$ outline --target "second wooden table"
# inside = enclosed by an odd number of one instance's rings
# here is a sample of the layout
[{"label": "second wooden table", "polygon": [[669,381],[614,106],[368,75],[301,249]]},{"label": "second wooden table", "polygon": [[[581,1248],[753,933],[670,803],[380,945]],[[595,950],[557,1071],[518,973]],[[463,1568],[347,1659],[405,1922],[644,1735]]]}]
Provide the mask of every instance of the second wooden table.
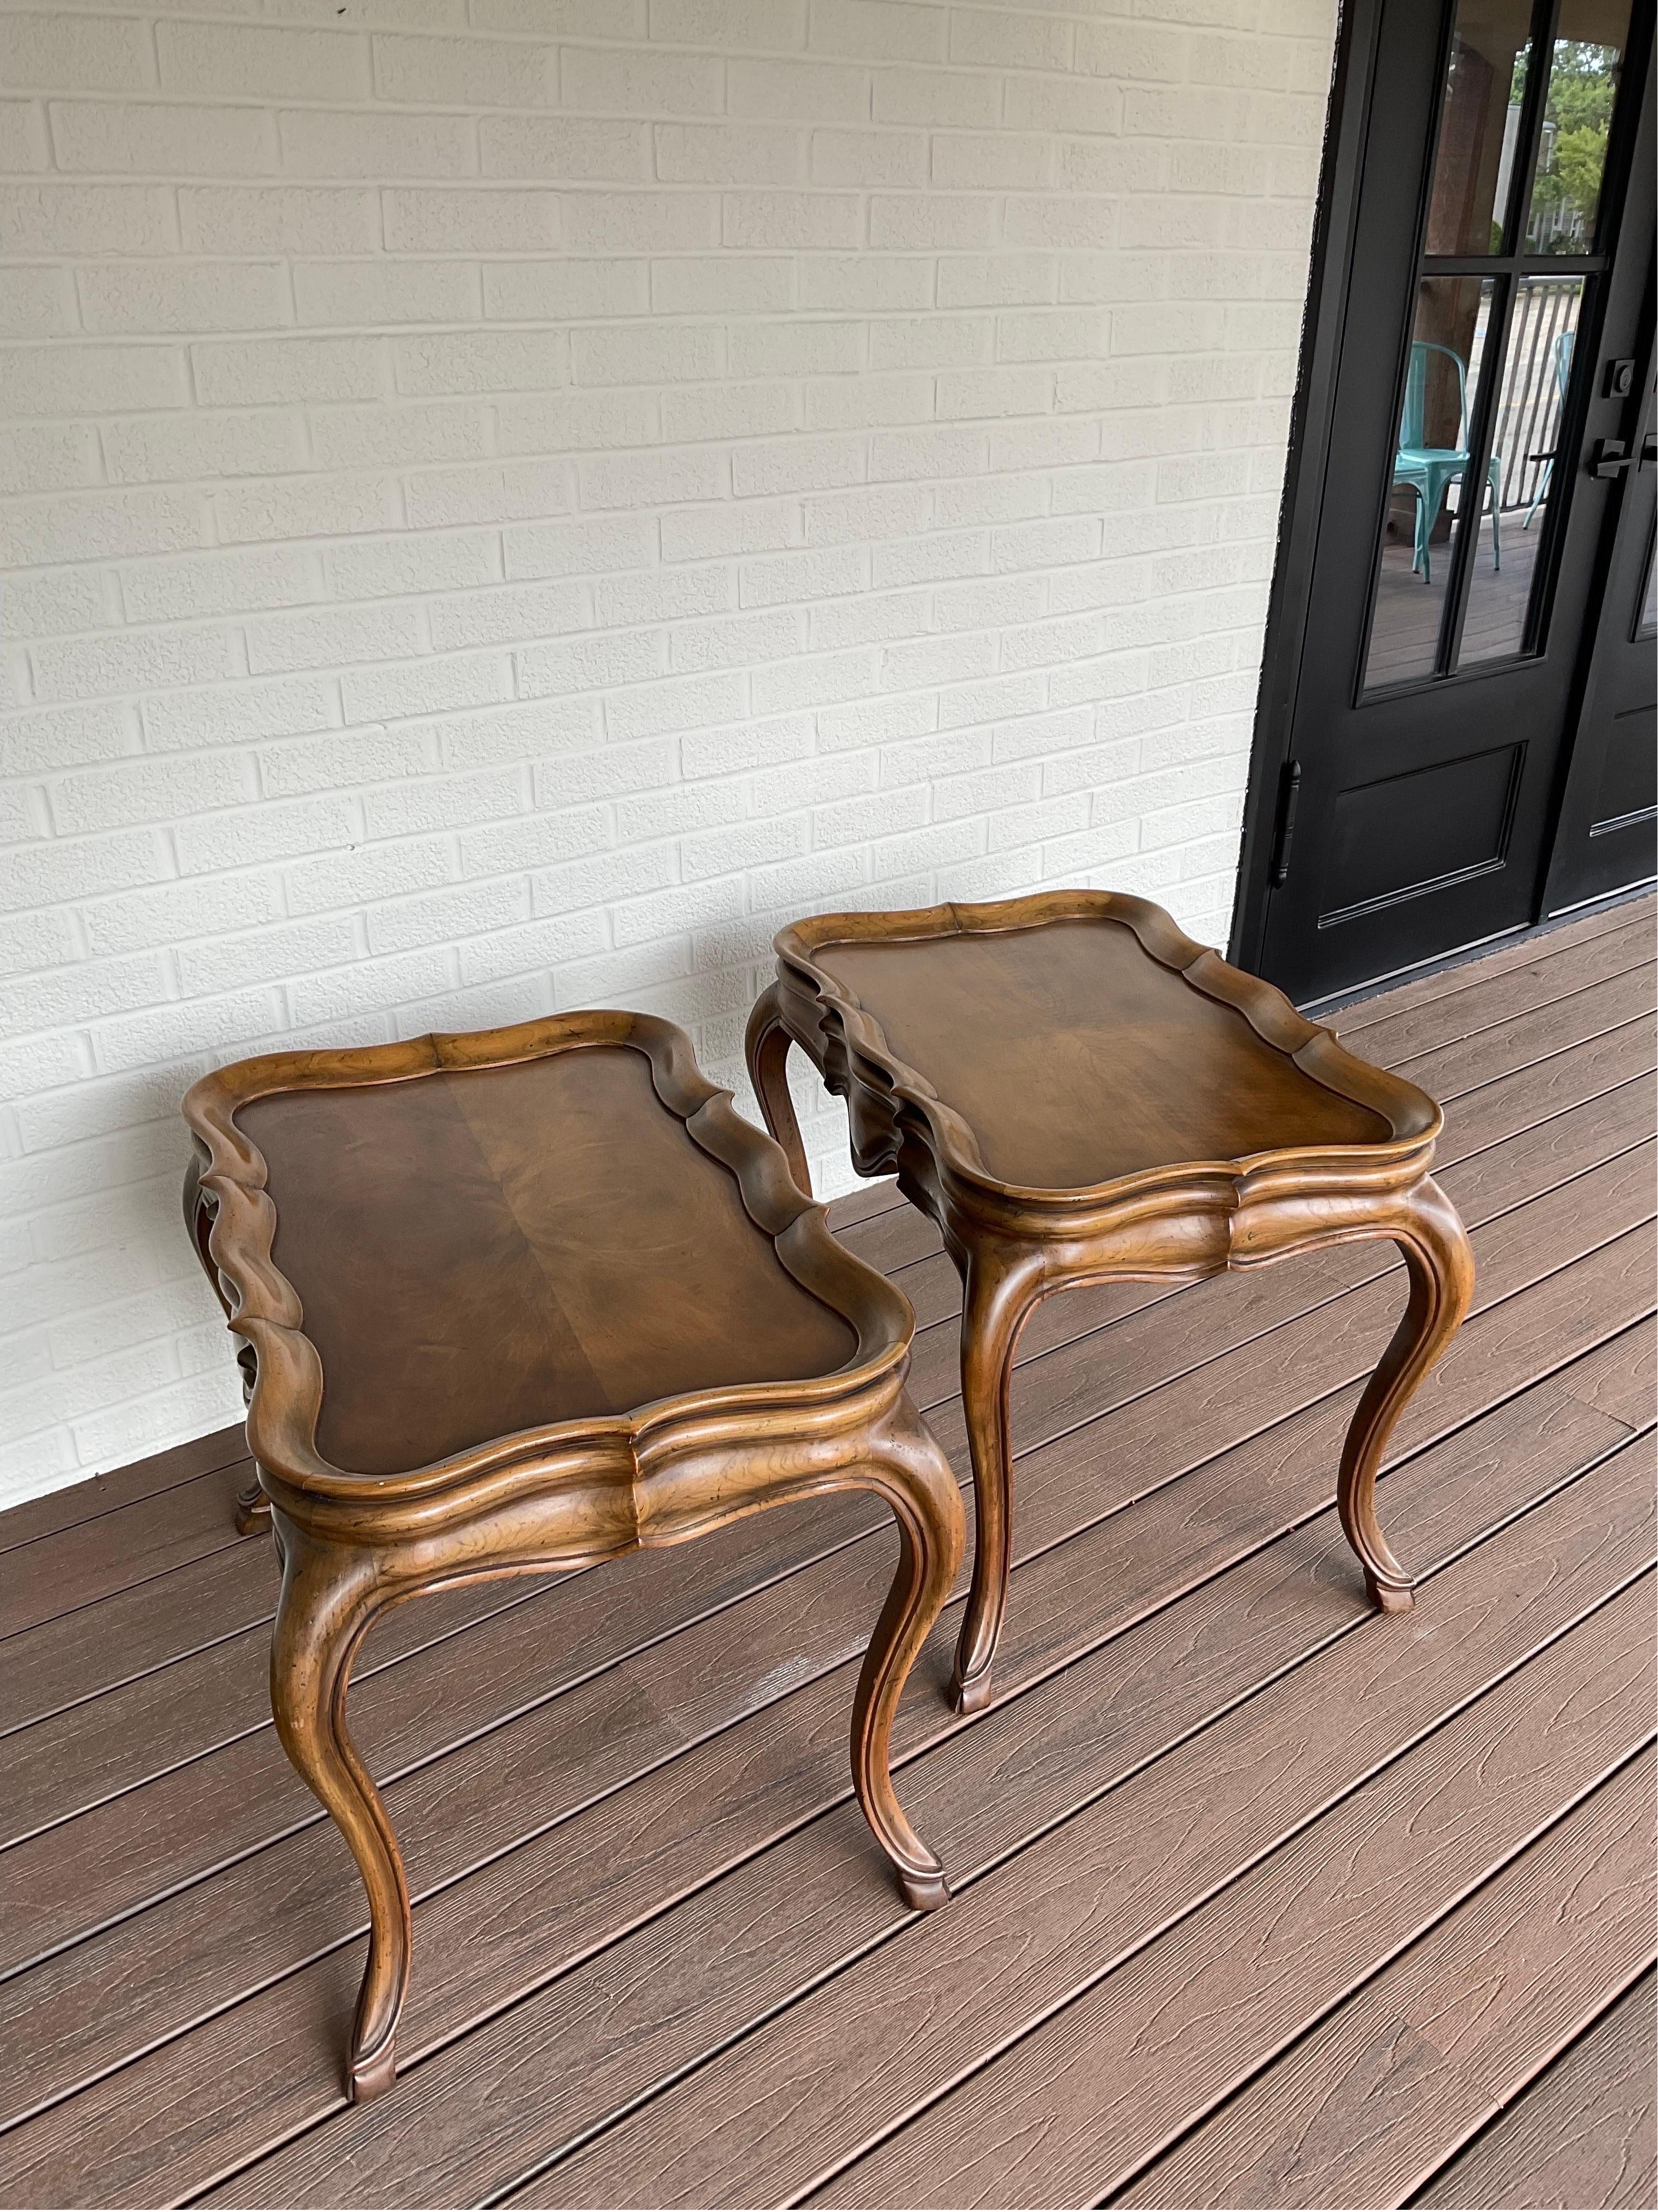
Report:
[{"label": "second wooden table", "polygon": [[993,904],[815,917],[778,933],[778,979],[759,999],[748,1029],[749,1069],[767,1120],[804,1189],[808,1171],[785,1075],[788,1048],[799,1044],[848,1106],[854,1164],[865,1176],[896,1170],[902,1192],[936,1221],[963,1279],[962,1386],[975,1482],[978,1534],[973,1583],[957,1654],[953,1696],[963,1711],[987,1703],[1011,1567],[1009,1376],[1019,1331],[1038,1300],[1058,1289],[1114,1278],[1199,1278],[1358,1238],[1391,1238],[1403,1253],[1411,1284],[1407,1310],[1354,1413],[1337,1479],[1339,1511],[1375,1602],[1390,1611],[1411,1606],[1411,1577],[1390,1552],[1375,1516],[1374,1490],[1384,1447],[1405,1404],[1460,1325],[1473,1291],[1473,1265],[1461,1220],[1428,1173],[1443,1116],[1416,1087],[1353,1056],[1271,987],[1187,938],[1162,908],[1139,898],[1083,890]]}]

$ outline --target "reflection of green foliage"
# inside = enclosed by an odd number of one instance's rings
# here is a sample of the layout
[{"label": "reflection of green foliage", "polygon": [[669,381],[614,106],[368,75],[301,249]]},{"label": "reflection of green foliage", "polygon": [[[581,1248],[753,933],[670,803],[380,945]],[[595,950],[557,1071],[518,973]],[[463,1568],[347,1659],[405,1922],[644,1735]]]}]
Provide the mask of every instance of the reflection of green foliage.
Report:
[{"label": "reflection of green foliage", "polygon": [[1575,229],[1588,231],[1597,207],[1617,83],[1618,51],[1611,47],[1568,40],[1556,41],[1546,106],[1546,118],[1555,128],[1547,166],[1535,179],[1533,198],[1536,210],[1558,209]]},{"label": "reflection of green foliage", "polygon": [[1606,131],[1585,127],[1561,132],[1554,146],[1553,174],[1558,178],[1564,199],[1587,222],[1592,220],[1598,200],[1606,149]]},{"label": "reflection of green foliage", "polygon": [[1564,133],[1586,128],[1598,131],[1604,140],[1608,127],[1617,86],[1617,50],[1605,46],[1562,40],[1557,42],[1546,106],[1548,117]]}]

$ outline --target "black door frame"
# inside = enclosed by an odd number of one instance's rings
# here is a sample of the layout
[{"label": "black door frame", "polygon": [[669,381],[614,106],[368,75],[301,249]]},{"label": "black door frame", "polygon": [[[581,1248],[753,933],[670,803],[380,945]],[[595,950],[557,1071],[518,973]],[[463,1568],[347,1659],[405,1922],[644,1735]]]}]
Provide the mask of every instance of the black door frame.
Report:
[{"label": "black door frame", "polygon": [[[1309,280],[1279,520],[1278,553],[1269,599],[1228,957],[1245,968],[1258,968],[1266,936],[1271,864],[1278,839],[1321,516],[1324,506],[1338,369],[1354,275],[1353,241],[1373,113],[1373,93],[1385,0],[1344,0],[1339,23],[1311,248]],[[1591,621],[1580,641],[1567,717],[1568,732],[1575,732],[1594,641]],[[1645,75],[1651,66],[1651,36],[1641,34],[1645,7],[1637,0],[1625,68]],[[1491,942],[1521,934],[1544,916],[1548,867],[1546,854],[1530,921],[1496,933]],[[1622,171],[1631,167],[1636,132],[1626,125],[1608,152]],[[1563,746],[1553,817],[1557,828],[1573,750],[1570,737]],[[1448,946],[1411,966],[1425,967],[1472,948]],[[1420,178],[1421,220],[1432,181],[1426,162]],[[1639,188],[1636,179],[1620,174],[1619,189]],[[1562,427],[1582,434],[1581,422]],[[1353,996],[1351,986],[1333,996]]]}]

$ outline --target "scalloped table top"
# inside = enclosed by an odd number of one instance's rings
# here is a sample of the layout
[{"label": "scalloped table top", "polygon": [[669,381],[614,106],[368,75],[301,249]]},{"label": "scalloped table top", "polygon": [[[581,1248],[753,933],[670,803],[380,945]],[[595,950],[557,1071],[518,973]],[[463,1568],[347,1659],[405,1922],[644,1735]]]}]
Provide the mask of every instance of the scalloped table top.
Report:
[{"label": "scalloped table top", "polygon": [[394,1082],[279,1091],[237,1107],[235,1123],[263,1155],[277,1221],[271,1256],[303,1304],[303,1329],[320,1354],[325,1379],[316,1445],[335,1467],[373,1476],[402,1472],[522,1430],[571,1419],[627,1413],[664,1398],[735,1384],[801,1380],[836,1372],[858,1352],[855,1328],[793,1279],[746,1210],[735,1175],[699,1146],[655,1091],[648,1058],[629,1046],[598,1046],[491,1066],[444,1070]]},{"label": "scalloped table top", "polygon": [[1052,1190],[1091,1188],[1149,1169],[1188,1163],[1229,1162],[1297,1146],[1367,1147],[1391,1142],[1395,1130],[1382,1115],[1324,1085],[1259,1032],[1240,1010],[1212,996],[1150,953],[1127,923],[1100,915],[1036,921],[1026,927],[812,942],[811,963],[852,997],[881,1029],[892,1058],[918,1075],[970,1129],[988,1175],[1010,1185]]}]

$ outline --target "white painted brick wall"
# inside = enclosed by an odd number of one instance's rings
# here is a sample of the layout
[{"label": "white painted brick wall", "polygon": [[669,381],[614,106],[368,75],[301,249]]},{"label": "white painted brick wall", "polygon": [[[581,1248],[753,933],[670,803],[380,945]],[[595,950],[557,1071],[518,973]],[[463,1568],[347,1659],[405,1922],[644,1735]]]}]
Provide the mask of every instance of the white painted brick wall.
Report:
[{"label": "white painted brick wall", "polygon": [[[1207,939],[1226,933],[1330,55],[1331,0],[157,0],[0,5],[0,836],[1,1500],[28,1495],[237,1418],[229,1345],[178,1224],[181,1091],[213,1063],[265,1048],[484,1025],[597,1002],[647,1006],[688,1023],[709,1072],[741,1091],[740,1034],[780,921],[828,905],[902,906],[1083,882],[1147,891]],[[850,1181],[838,1110],[800,1086],[820,1191]]]}]

